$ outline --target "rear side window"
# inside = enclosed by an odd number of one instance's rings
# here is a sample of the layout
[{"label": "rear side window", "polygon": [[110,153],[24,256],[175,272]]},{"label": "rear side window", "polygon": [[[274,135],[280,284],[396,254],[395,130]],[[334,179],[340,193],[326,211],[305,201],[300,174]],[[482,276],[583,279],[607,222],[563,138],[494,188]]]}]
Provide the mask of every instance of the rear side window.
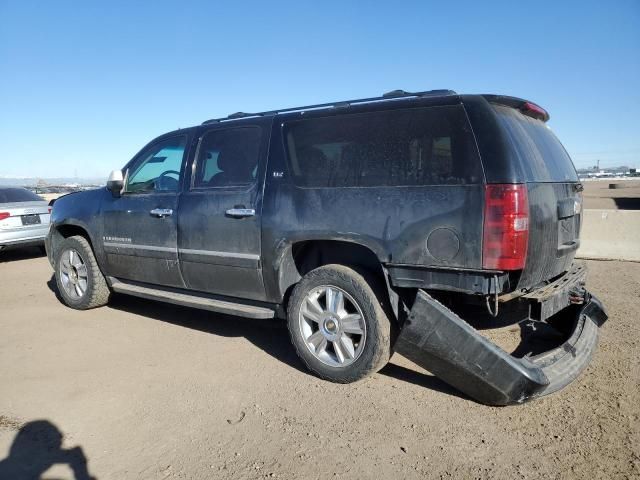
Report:
[{"label": "rear side window", "polygon": [[193,188],[206,188],[246,186],[252,184],[255,180],[257,172],[261,135],[261,128],[252,126],[215,130],[205,133],[200,143],[193,184]]},{"label": "rear side window", "polygon": [[557,138],[544,122],[525,115],[513,108],[494,104],[494,109],[497,114],[500,124],[503,129],[522,168],[527,182],[574,182],[578,181],[577,173],[571,160],[565,149]]},{"label": "rear side window", "polygon": [[296,184],[303,187],[354,187],[403,186],[480,183],[482,173],[474,140],[464,110],[461,106],[443,106],[334,116],[290,122],[285,125],[285,135],[291,172]]},{"label": "rear side window", "polygon": [[39,201],[43,201],[43,199],[37,195],[26,189],[20,188],[2,188],[0,191],[0,203],[15,203],[24,202]]}]

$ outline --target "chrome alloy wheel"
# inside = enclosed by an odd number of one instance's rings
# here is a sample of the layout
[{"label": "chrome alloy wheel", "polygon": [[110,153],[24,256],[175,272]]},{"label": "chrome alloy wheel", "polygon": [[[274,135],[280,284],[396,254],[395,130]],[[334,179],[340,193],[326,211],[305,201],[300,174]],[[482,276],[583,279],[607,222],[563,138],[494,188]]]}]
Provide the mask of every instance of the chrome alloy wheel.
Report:
[{"label": "chrome alloy wheel", "polygon": [[88,284],[88,275],[87,268],[82,258],[75,249],[71,248],[63,252],[59,265],[61,283],[67,294],[74,299],[79,299],[83,297],[86,291]]},{"label": "chrome alloy wheel", "polygon": [[353,298],[343,290],[334,286],[320,286],[311,290],[304,299],[301,306],[299,316],[300,330],[306,345],[309,350],[318,360],[332,367],[346,367],[359,358],[364,348],[366,336],[366,325],[361,309]]}]

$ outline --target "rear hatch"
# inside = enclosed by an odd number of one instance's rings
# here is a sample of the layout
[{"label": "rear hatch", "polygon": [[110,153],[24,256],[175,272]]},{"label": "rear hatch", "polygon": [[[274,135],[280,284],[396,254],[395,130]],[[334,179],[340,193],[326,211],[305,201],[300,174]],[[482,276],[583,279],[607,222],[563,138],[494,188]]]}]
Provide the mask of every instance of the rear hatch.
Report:
[{"label": "rear hatch", "polygon": [[582,188],[574,166],[568,154],[558,139],[545,123],[549,115],[535,104],[515,99],[501,102],[499,97],[490,101],[496,116],[511,162],[517,162],[520,180],[526,184],[529,204],[529,238],[525,266],[518,280],[516,288],[529,290],[568,271],[579,245],[582,204]]}]

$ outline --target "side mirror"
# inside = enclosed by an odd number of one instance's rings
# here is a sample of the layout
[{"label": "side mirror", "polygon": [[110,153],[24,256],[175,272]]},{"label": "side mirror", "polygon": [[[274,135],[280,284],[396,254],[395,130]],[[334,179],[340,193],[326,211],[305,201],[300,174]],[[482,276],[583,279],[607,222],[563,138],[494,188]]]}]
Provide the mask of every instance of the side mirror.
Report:
[{"label": "side mirror", "polygon": [[113,170],[110,174],[107,181],[106,188],[111,192],[114,197],[119,197],[121,194],[124,187],[124,180],[123,175],[121,170]]}]

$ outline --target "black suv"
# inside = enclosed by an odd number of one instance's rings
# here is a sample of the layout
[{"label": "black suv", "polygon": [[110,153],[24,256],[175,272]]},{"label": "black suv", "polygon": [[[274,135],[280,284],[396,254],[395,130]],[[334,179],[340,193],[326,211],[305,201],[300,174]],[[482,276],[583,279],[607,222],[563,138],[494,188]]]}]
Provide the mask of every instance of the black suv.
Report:
[{"label": "black suv", "polygon": [[[252,318],[286,317],[292,342],[307,367],[328,381],[352,382],[380,370],[396,350],[478,400],[492,404],[514,403],[555,391],[573,380],[587,364],[597,342],[597,331],[606,316],[599,302],[584,289],[584,266],[572,262],[579,243],[582,187],[567,153],[545,123],[550,116],[539,105],[517,98],[492,95],[459,95],[449,89],[414,93],[395,91],[378,97],[258,113],[239,113],[159,136],[120,170],[113,171],[105,188],[64,196],[55,202],[46,246],[62,300],[71,308],[86,309],[106,304],[112,291]],[[536,337],[510,355],[481,335],[482,328],[507,322],[520,323],[525,338]]]}]

